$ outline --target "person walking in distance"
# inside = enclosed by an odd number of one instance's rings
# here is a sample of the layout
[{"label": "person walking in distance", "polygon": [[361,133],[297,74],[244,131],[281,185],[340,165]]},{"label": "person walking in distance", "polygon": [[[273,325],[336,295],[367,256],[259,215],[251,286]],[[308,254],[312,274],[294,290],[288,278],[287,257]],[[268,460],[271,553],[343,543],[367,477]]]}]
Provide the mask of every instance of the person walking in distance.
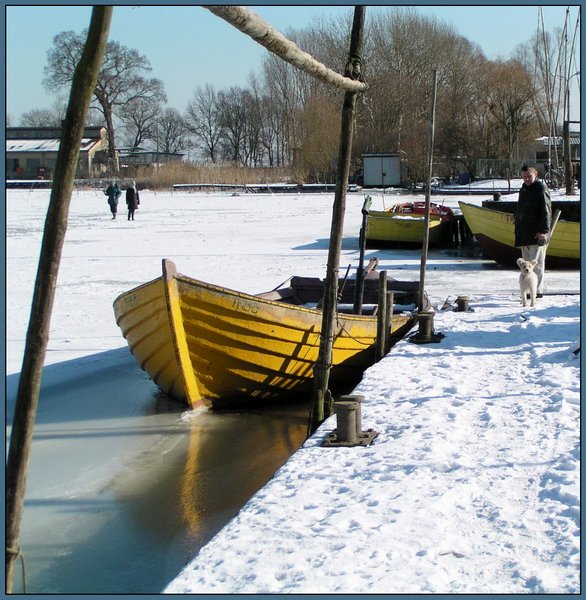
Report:
[{"label": "person walking in distance", "polygon": [[130,187],[126,191],[126,201],[128,209],[128,220],[134,220],[134,215],[135,211],[140,203],[139,197],[139,193],[136,186],[136,182],[133,181]]},{"label": "person walking in distance", "polygon": [[121,191],[117,183],[117,182],[112,181],[104,193],[108,198],[108,202],[112,215],[112,219],[116,219],[118,200],[121,194]]},{"label": "person walking in distance", "polygon": [[550,192],[544,182],[538,178],[538,173],[536,168],[524,165],[521,170],[523,184],[519,192],[519,196],[515,214],[515,246],[520,247],[523,260],[537,261],[535,272],[538,278],[537,297],[543,297],[545,261],[548,239],[552,221],[552,210]]}]

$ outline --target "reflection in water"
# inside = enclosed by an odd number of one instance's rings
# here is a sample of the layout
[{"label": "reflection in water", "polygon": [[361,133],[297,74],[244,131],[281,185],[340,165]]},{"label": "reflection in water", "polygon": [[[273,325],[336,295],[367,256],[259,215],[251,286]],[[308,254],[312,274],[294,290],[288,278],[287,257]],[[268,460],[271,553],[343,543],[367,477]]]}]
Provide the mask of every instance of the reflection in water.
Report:
[{"label": "reflection in water", "polygon": [[[136,455],[127,457],[123,466],[106,485],[70,496],[60,484],[58,494],[47,498],[30,492],[26,505],[21,540],[26,559],[28,592],[60,594],[158,594],[221,528],[236,515],[242,506],[304,442],[310,401],[288,402],[278,407],[184,413],[181,405],[160,397],[149,412],[133,425],[127,419],[111,420],[96,444],[112,445],[114,439],[127,438]],[[23,591],[20,573],[15,584],[15,593]],[[94,449],[100,455],[100,445]]]},{"label": "reflection in water", "polygon": [[248,410],[244,412],[226,410],[194,415],[190,423],[189,442],[181,486],[180,501],[182,516],[194,536],[208,538],[206,531],[209,527],[209,516],[234,514],[248,499],[270,479],[273,474],[303,443],[307,428],[308,400],[293,405],[289,404],[271,409]]}]

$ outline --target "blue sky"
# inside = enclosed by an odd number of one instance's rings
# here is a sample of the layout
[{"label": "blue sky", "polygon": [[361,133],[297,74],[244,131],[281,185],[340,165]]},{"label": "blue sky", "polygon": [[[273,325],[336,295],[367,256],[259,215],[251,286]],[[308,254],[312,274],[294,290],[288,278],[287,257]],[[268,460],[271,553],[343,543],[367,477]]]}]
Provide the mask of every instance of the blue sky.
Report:
[{"label": "blue sky", "polygon": [[[109,38],[137,50],[147,57],[153,67],[152,76],[163,80],[169,100],[169,105],[183,112],[197,85],[213,84],[219,90],[235,85],[244,86],[250,73],[258,70],[263,56],[267,51],[252,40],[201,6],[140,6],[115,6]],[[42,85],[43,74],[47,53],[55,35],[65,30],[81,31],[89,25],[91,8],[87,6],[14,6],[6,6],[6,110],[12,125],[17,125],[21,114],[35,108],[50,108],[54,102]],[[423,14],[432,15],[449,24],[468,39],[479,44],[489,59],[508,58],[517,45],[530,39],[538,27],[538,6],[443,6],[429,5],[416,7]],[[329,18],[352,13],[351,6],[256,6],[252,9],[281,32],[304,27],[319,17]],[[551,30],[564,24],[566,6],[543,7],[546,29]],[[577,6],[571,9],[571,27],[575,26]],[[381,9],[368,6],[367,13]],[[573,96],[571,104],[578,105],[577,96]]]}]

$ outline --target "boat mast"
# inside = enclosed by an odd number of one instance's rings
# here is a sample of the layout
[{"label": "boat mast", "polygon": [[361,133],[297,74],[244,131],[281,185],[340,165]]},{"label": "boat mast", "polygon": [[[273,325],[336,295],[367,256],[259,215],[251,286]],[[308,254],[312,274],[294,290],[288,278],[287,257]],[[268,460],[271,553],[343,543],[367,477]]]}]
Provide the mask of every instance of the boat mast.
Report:
[{"label": "boat mast", "polygon": [[[568,59],[568,37],[566,31],[565,40],[565,61],[566,67],[564,80],[565,86],[564,105],[565,109],[564,113],[566,116],[564,120],[563,133],[564,155],[564,163],[566,196],[575,194],[574,183],[574,177],[571,151],[570,128],[571,121],[570,106],[570,84],[572,77],[581,75],[579,70],[572,74],[571,71],[576,67],[575,60],[575,47],[579,18],[579,11]],[[566,21],[569,22],[569,6],[566,13]]]}]

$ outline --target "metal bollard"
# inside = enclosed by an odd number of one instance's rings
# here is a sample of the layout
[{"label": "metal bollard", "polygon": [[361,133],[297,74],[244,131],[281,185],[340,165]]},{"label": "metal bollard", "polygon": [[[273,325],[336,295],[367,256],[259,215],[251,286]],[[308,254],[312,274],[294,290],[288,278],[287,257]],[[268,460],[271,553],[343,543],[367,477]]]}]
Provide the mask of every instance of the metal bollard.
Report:
[{"label": "metal bollard", "polygon": [[433,320],[435,313],[432,311],[422,311],[417,315],[419,328],[418,332],[409,338],[409,342],[421,344],[433,343],[437,343],[446,336],[441,333],[434,333]]},{"label": "metal bollard", "polygon": [[356,419],[357,403],[353,401],[337,401],[335,404],[336,408],[337,424],[337,437],[339,442],[341,442],[353,444],[357,442],[357,423]]},{"label": "metal bollard", "polygon": [[371,429],[362,432],[361,406],[364,396],[360,395],[347,395],[341,397],[335,401],[335,409],[337,421],[337,429],[326,437],[322,442],[322,446],[329,447],[344,446],[348,447],[353,446],[368,446],[377,437],[378,433]]},{"label": "metal bollard", "polygon": [[457,303],[457,311],[460,312],[467,312],[469,309],[468,301],[469,303],[469,297],[467,296],[458,296],[456,301]]},{"label": "metal bollard", "polygon": [[345,395],[340,397],[340,398],[335,404],[337,408],[338,402],[350,402],[354,403],[355,407],[355,413],[356,435],[359,437],[362,433],[362,423],[361,406],[365,396],[359,395]]},{"label": "metal bollard", "polygon": [[418,334],[420,341],[429,340],[432,338],[433,330],[433,323],[434,313],[430,311],[424,311],[418,314],[418,323],[419,327]]}]

